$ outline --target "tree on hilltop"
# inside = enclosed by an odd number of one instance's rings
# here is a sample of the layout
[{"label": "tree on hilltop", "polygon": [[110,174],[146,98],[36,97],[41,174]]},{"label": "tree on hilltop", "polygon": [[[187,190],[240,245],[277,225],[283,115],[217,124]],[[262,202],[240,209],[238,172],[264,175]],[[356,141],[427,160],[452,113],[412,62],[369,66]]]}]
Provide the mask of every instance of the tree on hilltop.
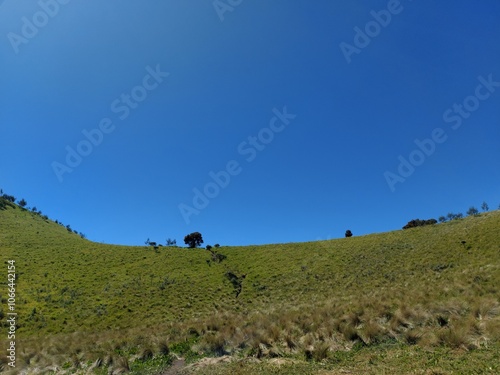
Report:
[{"label": "tree on hilltop", "polygon": [[477,216],[479,214],[479,210],[478,209],[474,207],[470,207],[468,211],[467,210],[467,215],[470,216]]},{"label": "tree on hilltop", "polygon": [[193,232],[185,236],[184,241],[189,247],[190,248],[195,248],[199,246],[204,242],[202,237],[201,233],[197,232]]},{"label": "tree on hilltop", "polygon": [[2,197],[6,199],[8,201],[12,203],[15,203],[16,198],[13,196],[5,194],[3,194]]},{"label": "tree on hilltop", "polygon": [[351,231],[352,230],[347,230],[345,233],[345,237],[348,238],[348,237],[352,237],[353,235]]}]

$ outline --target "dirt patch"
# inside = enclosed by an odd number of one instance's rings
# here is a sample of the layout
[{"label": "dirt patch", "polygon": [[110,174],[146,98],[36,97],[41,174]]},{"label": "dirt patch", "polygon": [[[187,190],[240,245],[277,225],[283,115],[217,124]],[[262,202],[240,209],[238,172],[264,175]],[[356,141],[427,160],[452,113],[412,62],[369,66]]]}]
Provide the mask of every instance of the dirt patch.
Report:
[{"label": "dirt patch", "polygon": [[188,366],[188,368],[193,369],[215,365],[223,363],[228,363],[233,361],[234,359],[231,357],[226,355],[226,356],[211,358],[204,358],[197,362]]},{"label": "dirt patch", "polygon": [[185,360],[181,358],[180,359],[176,359],[173,363],[171,367],[170,367],[161,374],[162,375],[177,375],[181,374],[181,372],[186,366]]}]

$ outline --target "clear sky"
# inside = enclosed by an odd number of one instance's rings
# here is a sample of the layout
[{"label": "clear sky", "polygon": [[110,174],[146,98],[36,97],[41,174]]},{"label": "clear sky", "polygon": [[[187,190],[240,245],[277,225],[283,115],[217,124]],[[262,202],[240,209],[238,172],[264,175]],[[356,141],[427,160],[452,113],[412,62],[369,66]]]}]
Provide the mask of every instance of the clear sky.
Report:
[{"label": "clear sky", "polygon": [[239,245],[307,241],[342,237],[348,228],[356,235],[399,229],[413,218],[425,219],[467,210],[486,201],[494,209],[500,204],[500,3],[496,0],[471,1],[249,0],[151,0],[147,1],[57,0],[26,1],[0,0],[0,186],[8,193],[27,200],[48,215],[84,233],[93,241],[121,244],[142,244],[147,238],[160,243],[171,237],[181,244],[185,234],[201,231],[206,244]]}]

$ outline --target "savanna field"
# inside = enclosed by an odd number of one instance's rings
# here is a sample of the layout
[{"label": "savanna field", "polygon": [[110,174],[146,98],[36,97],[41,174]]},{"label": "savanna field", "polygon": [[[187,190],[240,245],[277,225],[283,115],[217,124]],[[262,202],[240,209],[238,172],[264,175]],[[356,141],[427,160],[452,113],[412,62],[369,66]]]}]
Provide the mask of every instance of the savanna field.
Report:
[{"label": "savanna field", "polygon": [[[499,374],[500,367],[500,210],[443,223],[385,233],[327,241],[240,247],[219,247],[214,254],[204,249],[141,246],[131,247],[100,244],[84,239],[49,219],[13,204],[6,204],[0,211],[0,245],[2,260],[1,303],[0,368],[6,374],[106,374],[110,373],[159,374]],[[9,260],[14,260],[16,269],[16,368],[12,369],[7,358],[8,304],[7,265]]]}]

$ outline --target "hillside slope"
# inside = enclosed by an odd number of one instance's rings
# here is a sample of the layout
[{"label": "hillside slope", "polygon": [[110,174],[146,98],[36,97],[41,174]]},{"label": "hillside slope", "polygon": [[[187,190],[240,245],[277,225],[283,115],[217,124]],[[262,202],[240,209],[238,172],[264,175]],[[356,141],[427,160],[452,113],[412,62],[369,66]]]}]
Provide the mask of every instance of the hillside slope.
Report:
[{"label": "hillside slope", "polygon": [[[447,223],[367,236],[318,242],[245,247],[221,247],[218,251],[228,257],[220,263],[212,262],[207,250],[165,247],[156,252],[150,247],[130,247],[99,244],[85,240],[41,216],[15,206],[0,210],[0,245],[2,261],[15,260],[18,277],[16,309],[20,317],[16,334],[21,344],[33,349],[54,337],[63,338],[73,337],[56,354],[61,356],[79,353],[82,362],[103,354],[107,342],[121,342],[132,354],[145,347],[156,347],[162,339],[174,344],[186,340],[191,343],[190,351],[203,355],[240,352],[261,357],[312,352],[316,356],[321,345],[326,345],[325,353],[349,349],[357,342],[367,345],[385,342],[419,343],[423,345],[446,345],[471,349],[498,342],[500,335],[500,212],[496,211]],[[6,286],[4,281],[0,291],[5,303]],[[75,332],[86,333],[76,339]]]}]

